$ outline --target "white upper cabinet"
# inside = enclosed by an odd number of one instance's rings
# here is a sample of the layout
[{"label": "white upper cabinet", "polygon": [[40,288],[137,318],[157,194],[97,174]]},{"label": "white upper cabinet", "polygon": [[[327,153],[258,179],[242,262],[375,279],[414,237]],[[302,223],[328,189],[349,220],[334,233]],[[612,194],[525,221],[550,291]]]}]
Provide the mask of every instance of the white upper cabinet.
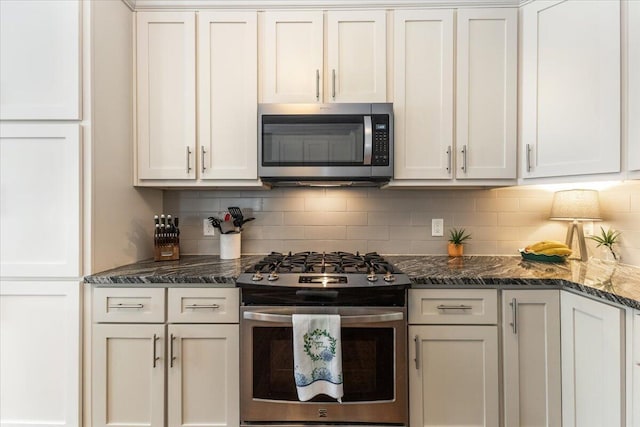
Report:
[{"label": "white upper cabinet", "polygon": [[[356,12],[346,11],[330,11],[326,13],[327,25],[324,33],[324,15],[322,11],[269,11],[264,13],[264,23],[261,34],[264,48],[261,59],[262,102],[314,103],[319,102],[386,102],[386,12],[381,10],[369,11],[361,10]],[[325,64],[323,48],[327,59]]]},{"label": "white upper cabinet", "polygon": [[329,86],[327,95],[325,99],[330,102],[386,102],[386,15],[384,10],[378,11],[327,11],[327,82]]},{"label": "white upper cabinet", "polygon": [[80,1],[57,0],[43,1],[1,0],[0,5],[0,120],[80,120],[80,87],[81,83],[80,66]]},{"label": "white upper cabinet", "polygon": [[0,249],[1,257],[0,270],[2,277],[77,277],[81,275],[80,251],[80,193],[81,189],[80,180],[80,126],[75,124],[11,124],[1,123],[0,128]]},{"label": "white upper cabinet", "polygon": [[198,113],[199,175],[201,179],[257,179],[257,18],[255,12],[198,12],[198,93],[199,109]]},{"label": "white upper cabinet", "polygon": [[453,144],[453,98],[454,10],[399,10],[394,13],[394,93],[395,157],[394,174],[396,179],[451,179],[451,151]]},{"label": "white upper cabinet", "polygon": [[521,103],[521,141],[522,177],[527,178],[620,172],[620,2],[607,0],[577,1],[544,1],[540,0],[522,6]]},{"label": "white upper cabinet", "polygon": [[195,114],[196,102],[195,81],[196,77],[195,40],[195,14],[191,12],[137,12],[137,153],[138,175],[139,179],[191,179],[196,177],[196,118]]},{"label": "white upper cabinet", "polygon": [[[517,10],[512,8],[432,10],[404,10],[394,12],[394,78],[395,152],[394,179],[399,180],[435,180],[516,179],[517,39]],[[456,136],[454,141],[454,103],[455,107]]]},{"label": "white upper cabinet", "polygon": [[262,81],[262,102],[269,103],[290,102],[307,103],[320,102],[323,98],[323,13],[319,11],[298,11],[294,12],[265,12],[262,30],[263,45],[261,77]]},{"label": "white upper cabinet", "polygon": [[456,175],[457,179],[512,179],[516,177],[517,121],[517,9],[462,9],[458,11],[457,30],[456,149],[457,166]]},{"label": "white upper cabinet", "polygon": [[629,1],[627,4],[627,35],[626,39],[627,47],[627,85],[628,89],[627,110],[627,130],[628,149],[627,156],[628,162],[627,167],[629,171],[636,171],[640,177],[640,120],[637,119],[640,117],[640,1]]}]

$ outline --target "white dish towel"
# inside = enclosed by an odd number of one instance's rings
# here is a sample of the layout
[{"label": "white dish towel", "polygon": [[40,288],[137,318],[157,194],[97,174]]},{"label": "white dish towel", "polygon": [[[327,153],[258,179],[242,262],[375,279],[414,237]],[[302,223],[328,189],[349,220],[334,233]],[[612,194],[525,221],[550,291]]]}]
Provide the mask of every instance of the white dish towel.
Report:
[{"label": "white dish towel", "polygon": [[325,394],[336,399],[342,404],[343,388],[342,357],[340,329],[340,315],[322,315],[292,314],[293,328],[294,373],[299,401],[307,401],[319,394]]}]

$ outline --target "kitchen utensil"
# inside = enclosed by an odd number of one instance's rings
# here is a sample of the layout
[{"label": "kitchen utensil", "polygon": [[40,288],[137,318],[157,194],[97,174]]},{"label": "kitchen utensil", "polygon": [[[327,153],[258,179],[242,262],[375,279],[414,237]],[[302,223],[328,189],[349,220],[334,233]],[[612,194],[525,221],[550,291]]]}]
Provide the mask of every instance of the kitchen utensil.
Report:
[{"label": "kitchen utensil", "polygon": [[221,226],[221,220],[215,217],[209,217],[208,219],[211,225],[221,231],[222,231]]},{"label": "kitchen utensil", "polygon": [[237,231],[235,226],[233,222],[231,221],[224,221],[220,223],[221,227],[220,230],[222,234],[227,234],[232,233]]},{"label": "kitchen utensil", "polygon": [[251,221],[255,219],[254,217],[249,217],[251,218],[244,219],[242,220],[241,225],[242,226],[246,223]]},{"label": "kitchen utensil", "polygon": [[238,207],[229,207],[228,210],[233,219],[234,226],[239,227],[242,225],[243,221],[243,214],[240,208]]}]

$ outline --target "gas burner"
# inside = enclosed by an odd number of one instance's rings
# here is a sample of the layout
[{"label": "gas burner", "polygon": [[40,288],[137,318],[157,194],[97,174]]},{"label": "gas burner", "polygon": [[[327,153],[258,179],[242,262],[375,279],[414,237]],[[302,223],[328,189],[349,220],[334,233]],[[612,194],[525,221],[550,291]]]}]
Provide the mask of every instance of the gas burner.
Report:
[{"label": "gas burner", "polygon": [[[338,251],[325,253],[310,251],[294,253],[290,252],[286,253],[272,252],[250,268],[237,279],[238,286],[270,286],[300,288],[330,287],[334,288],[357,287],[403,287],[409,284],[408,276],[399,271],[395,267],[376,252],[362,254],[358,252],[352,253]],[[261,281],[266,275],[267,281]]]}]

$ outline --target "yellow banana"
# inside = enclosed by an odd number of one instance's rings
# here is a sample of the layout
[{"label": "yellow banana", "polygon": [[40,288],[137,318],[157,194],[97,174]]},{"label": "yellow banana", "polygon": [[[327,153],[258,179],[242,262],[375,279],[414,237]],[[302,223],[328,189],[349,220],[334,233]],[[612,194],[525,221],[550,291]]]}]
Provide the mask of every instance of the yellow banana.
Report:
[{"label": "yellow banana", "polygon": [[564,256],[571,255],[572,251],[572,250],[566,247],[557,247],[553,248],[548,248],[538,252],[536,253],[541,253],[545,255],[555,255]]},{"label": "yellow banana", "polygon": [[567,245],[558,241],[541,241],[528,246],[524,249],[528,252],[539,253],[548,249],[559,248],[563,248],[568,249]]}]

